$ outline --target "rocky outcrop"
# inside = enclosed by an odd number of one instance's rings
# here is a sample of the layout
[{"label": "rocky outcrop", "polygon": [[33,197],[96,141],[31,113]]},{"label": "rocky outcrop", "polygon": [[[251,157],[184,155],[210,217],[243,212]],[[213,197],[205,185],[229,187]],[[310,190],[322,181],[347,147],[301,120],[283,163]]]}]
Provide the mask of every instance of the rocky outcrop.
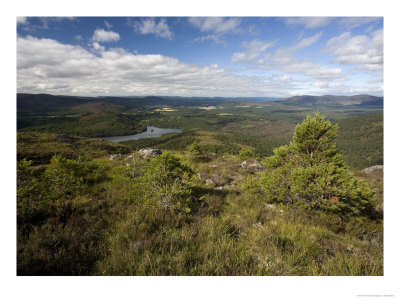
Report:
[{"label": "rocky outcrop", "polygon": [[113,160],[116,159],[121,158],[121,154],[112,154],[111,156],[110,154],[109,160]]},{"label": "rocky outcrop", "polygon": [[162,154],[162,151],[160,149],[156,149],[148,148],[146,149],[141,149],[137,152],[142,155],[143,155],[144,158],[153,158]]},{"label": "rocky outcrop", "polygon": [[241,168],[256,172],[257,171],[262,171],[266,169],[261,165],[261,164],[256,161],[243,161],[241,164]]},{"label": "rocky outcrop", "polygon": [[364,173],[368,174],[374,171],[378,171],[382,170],[382,172],[384,168],[383,165],[374,165],[376,166],[372,166],[362,170]]},{"label": "rocky outcrop", "polygon": [[275,205],[267,203],[265,205],[267,209],[275,211],[282,213],[283,211],[282,209],[278,209]]}]

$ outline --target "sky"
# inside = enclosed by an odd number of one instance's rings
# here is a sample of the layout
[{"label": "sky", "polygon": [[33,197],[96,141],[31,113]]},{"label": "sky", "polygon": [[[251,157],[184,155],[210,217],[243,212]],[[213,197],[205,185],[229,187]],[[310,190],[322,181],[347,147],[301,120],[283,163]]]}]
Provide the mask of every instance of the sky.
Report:
[{"label": "sky", "polygon": [[229,97],[287,97],[297,95],[345,95],[366,94],[383,96],[383,17],[377,17],[17,17],[17,92],[89,96],[139,96],[143,95]]}]

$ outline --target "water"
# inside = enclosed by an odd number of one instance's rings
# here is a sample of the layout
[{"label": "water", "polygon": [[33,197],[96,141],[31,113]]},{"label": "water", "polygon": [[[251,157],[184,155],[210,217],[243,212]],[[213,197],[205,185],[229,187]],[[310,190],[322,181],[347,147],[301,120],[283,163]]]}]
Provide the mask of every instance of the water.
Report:
[{"label": "water", "polygon": [[103,137],[103,139],[109,141],[113,142],[117,142],[133,140],[138,140],[144,138],[148,138],[159,137],[165,134],[170,133],[179,133],[184,132],[180,129],[170,128],[159,128],[152,126],[147,126],[147,130],[144,132],[137,134],[133,135],[117,136],[107,137]]}]

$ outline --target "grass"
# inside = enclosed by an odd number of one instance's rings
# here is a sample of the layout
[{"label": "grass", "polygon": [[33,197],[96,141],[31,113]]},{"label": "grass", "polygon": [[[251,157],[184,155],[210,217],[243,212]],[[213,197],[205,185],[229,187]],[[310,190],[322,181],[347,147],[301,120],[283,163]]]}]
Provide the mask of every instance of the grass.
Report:
[{"label": "grass", "polygon": [[383,274],[383,261],[381,224],[363,219],[362,225],[366,223],[376,229],[378,240],[370,240],[368,232],[357,238],[346,232],[346,222],[337,220],[344,231],[336,232],[332,229],[329,217],[285,208],[282,212],[270,208],[262,201],[245,194],[238,196],[232,193],[224,197],[209,194],[202,199],[209,205],[205,215],[189,221],[177,227],[166,224],[159,224],[159,216],[157,212],[144,218],[138,207],[127,213],[125,218],[116,224],[108,236],[109,254],[98,263],[96,274],[113,275],[270,275],[274,276],[289,275],[344,275],[359,276]]}]

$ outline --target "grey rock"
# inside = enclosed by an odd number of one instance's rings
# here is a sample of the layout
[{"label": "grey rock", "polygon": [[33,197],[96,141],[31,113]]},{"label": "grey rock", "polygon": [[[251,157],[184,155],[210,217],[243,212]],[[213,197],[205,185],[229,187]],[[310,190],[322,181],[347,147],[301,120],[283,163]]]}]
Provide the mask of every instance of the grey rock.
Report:
[{"label": "grey rock", "polygon": [[258,171],[265,170],[265,169],[261,164],[256,161],[252,162],[248,161],[243,161],[241,164],[241,168],[243,169],[247,169],[255,171]]},{"label": "grey rock", "polygon": [[264,205],[269,209],[274,211],[283,212],[283,210],[277,208],[275,205],[267,203],[267,204]]},{"label": "grey rock", "polygon": [[367,174],[368,174],[374,171],[381,170],[383,171],[384,167],[383,165],[377,165],[373,166],[366,168],[363,170],[362,171]]},{"label": "grey rock", "polygon": [[214,182],[210,179],[206,179],[205,183],[207,184],[205,185],[214,185]]},{"label": "grey rock", "polygon": [[162,151],[160,149],[156,149],[148,148],[146,149],[141,149],[137,152],[142,155],[143,155],[144,158],[153,158],[162,154]]},{"label": "grey rock", "polygon": [[112,154],[114,155],[110,155],[109,160],[113,160],[117,158],[120,158],[121,156],[121,154]]}]

